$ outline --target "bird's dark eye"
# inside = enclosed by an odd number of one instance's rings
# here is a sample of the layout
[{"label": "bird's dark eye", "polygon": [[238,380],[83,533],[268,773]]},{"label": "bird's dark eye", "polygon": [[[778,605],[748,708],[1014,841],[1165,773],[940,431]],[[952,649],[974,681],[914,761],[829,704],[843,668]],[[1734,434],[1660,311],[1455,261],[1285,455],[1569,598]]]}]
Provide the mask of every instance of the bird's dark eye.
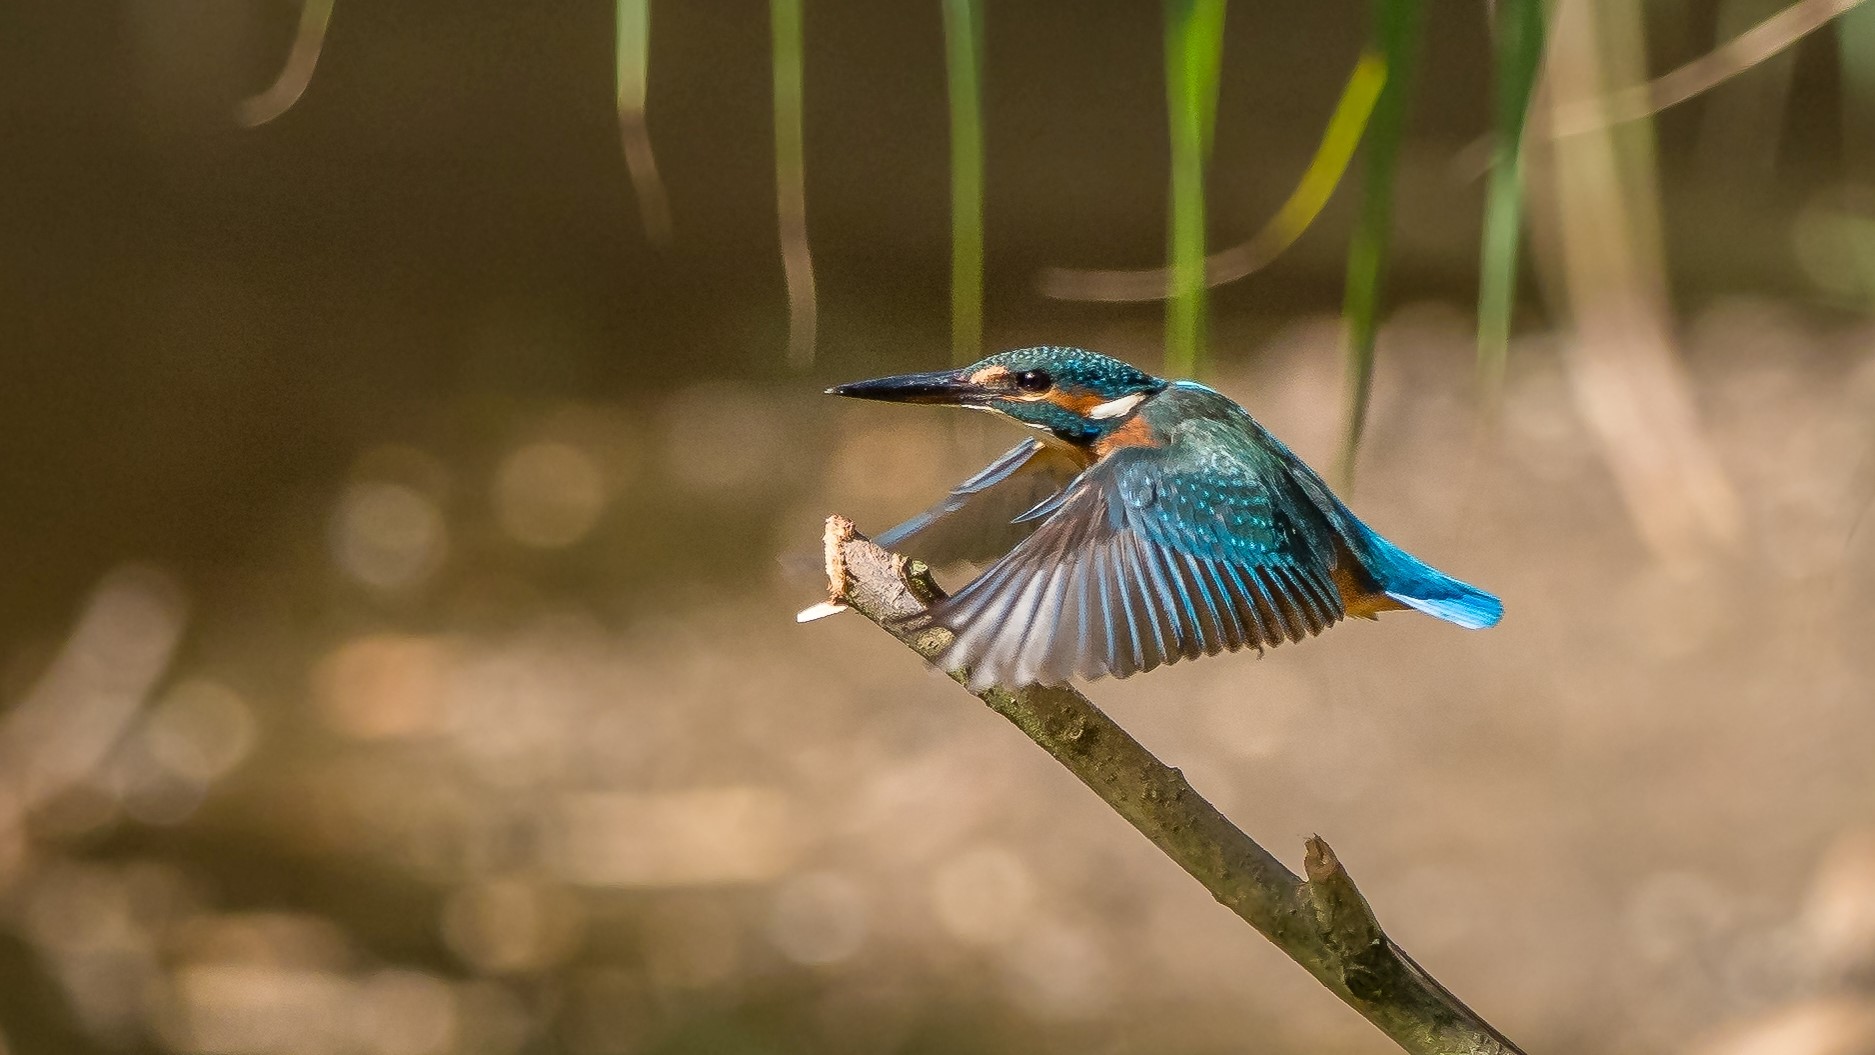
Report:
[{"label": "bird's dark eye", "polygon": [[1016,386],[1022,391],[1031,392],[1039,392],[1048,390],[1052,385],[1052,380],[1047,372],[1040,370],[1029,370],[1018,374],[1015,379]]}]

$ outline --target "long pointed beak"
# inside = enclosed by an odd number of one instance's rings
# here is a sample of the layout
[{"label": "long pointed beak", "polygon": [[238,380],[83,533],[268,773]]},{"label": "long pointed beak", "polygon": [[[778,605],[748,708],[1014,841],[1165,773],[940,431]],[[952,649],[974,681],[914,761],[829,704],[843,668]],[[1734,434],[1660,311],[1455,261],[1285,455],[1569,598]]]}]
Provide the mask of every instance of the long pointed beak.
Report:
[{"label": "long pointed beak", "polygon": [[989,390],[970,381],[964,371],[938,371],[893,376],[841,385],[826,390],[827,394],[874,400],[907,403],[969,406],[983,404],[991,394]]}]

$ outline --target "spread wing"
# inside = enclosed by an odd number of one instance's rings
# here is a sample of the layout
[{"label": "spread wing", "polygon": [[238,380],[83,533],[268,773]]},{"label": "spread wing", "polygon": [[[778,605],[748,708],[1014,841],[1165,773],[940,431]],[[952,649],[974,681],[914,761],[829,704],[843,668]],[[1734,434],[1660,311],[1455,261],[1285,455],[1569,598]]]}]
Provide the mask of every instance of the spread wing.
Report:
[{"label": "spread wing", "polygon": [[877,536],[873,541],[886,549],[912,555],[935,567],[960,562],[985,564],[1001,556],[1038,528],[1036,518],[1017,520],[1043,502],[1058,494],[1083,470],[1083,463],[1070,453],[1029,438],[951,491],[942,501],[909,520]]},{"label": "spread wing", "polygon": [[956,633],[944,666],[970,668],[972,686],[1064,683],[1070,677],[1126,676],[1181,659],[1299,640],[1325,630],[1346,614],[1333,574],[1337,551],[1332,529],[1273,456],[1243,444],[1242,433],[1209,435],[1223,423],[1197,422],[1177,430],[1168,446],[1120,449],[1081,475],[1054,503],[1054,511],[1031,536],[933,611],[930,619]]}]

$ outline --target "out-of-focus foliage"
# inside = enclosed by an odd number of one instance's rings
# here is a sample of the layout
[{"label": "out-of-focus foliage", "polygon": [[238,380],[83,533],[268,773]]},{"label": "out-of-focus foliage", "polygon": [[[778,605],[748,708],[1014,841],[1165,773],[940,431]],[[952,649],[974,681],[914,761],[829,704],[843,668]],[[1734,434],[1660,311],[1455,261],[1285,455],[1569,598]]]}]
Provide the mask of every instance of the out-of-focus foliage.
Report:
[{"label": "out-of-focus foliage", "polygon": [[[1361,53],[1327,121],[1321,139],[1295,187],[1270,219],[1250,239],[1207,255],[1204,280],[1209,287],[1237,281],[1270,264],[1299,239],[1321,213],[1336,190],[1363,137],[1367,122],[1386,80],[1386,62],[1376,50]],[[1138,301],[1162,299],[1167,289],[1166,269],[1094,270],[1055,267],[1042,271],[1037,286],[1047,296],[1070,300],[1101,301]]]},{"label": "out-of-focus foliage", "polygon": [[1370,118],[1367,139],[1367,161],[1359,218],[1349,250],[1343,311],[1347,326],[1347,395],[1345,400],[1346,428],[1338,476],[1351,486],[1369,405],[1381,301],[1384,294],[1392,230],[1398,156],[1404,135],[1422,16],[1419,0],[1373,0],[1375,44],[1386,67],[1387,77]]},{"label": "out-of-focus foliage", "polygon": [[951,236],[951,316],[953,361],[964,365],[982,356],[984,163],[980,81],[983,49],[982,11],[979,0],[945,0],[943,8],[950,124]]},{"label": "out-of-focus foliage", "polygon": [[1224,44],[1226,0],[1165,0],[1165,72],[1171,177],[1169,195],[1167,312],[1164,367],[1169,374],[1186,377],[1199,371],[1207,342],[1205,265],[1206,249],[1206,175],[1215,128]]},{"label": "out-of-focus foliage", "polygon": [[615,30],[616,100],[622,149],[637,200],[646,237],[659,244],[671,239],[671,221],[666,193],[657,170],[646,117],[650,36],[650,0],[616,0]]},{"label": "out-of-focus foliage", "polygon": [[1543,56],[1544,0],[1507,0],[1495,9],[1496,76],[1491,168],[1485,209],[1478,308],[1479,326],[1478,350],[1480,378],[1488,399],[1497,399],[1505,370],[1517,284],[1520,239],[1524,207],[1523,141],[1527,117]]},{"label": "out-of-focus foliage", "polygon": [[[8,1052],[439,1053],[1235,1051],[1371,1051],[1376,1038],[989,715],[858,621],[790,622],[819,587],[782,571],[834,509],[875,530],[916,509],[1015,439],[991,423],[820,399],[825,382],[942,364],[955,334],[953,87],[940,6],[659,4],[641,65],[674,237],[651,244],[619,150],[620,8],[430,0],[345,7],[296,103],[255,130],[231,130],[229,112],[272,82],[302,25],[294,8],[208,0],[187,20],[160,5],[21,4],[0,44],[0,104],[10,141],[0,192],[0,561],[0,1041]],[[1486,159],[1469,146],[1496,125],[1491,27],[1476,7],[1426,5],[1412,101],[1392,157],[1392,225],[1357,509],[1380,529],[1507,599],[1505,624],[1479,635],[1397,615],[1265,655],[1211,658],[1091,691],[1243,826],[1279,850],[1314,830],[1330,836],[1405,947],[1532,1051],[1801,1053],[1868,1046],[1875,942],[1874,696],[1875,499],[1866,12],[1729,82],[1643,125],[1656,185],[1556,177],[1586,146],[1534,134],[1555,116],[1538,97],[1525,165],[1528,273],[1503,361],[1499,430],[1481,446],[1473,418]],[[1166,12],[1149,6],[979,4],[984,343],[1080,342],[1161,368],[1164,305],[1064,304],[1034,294],[1040,265],[1160,261],[1168,228]],[[1236,5],[1216,42],[1204,235],[1233,245],[1290,197],[1373,30],[1354,5]],[[1280,259],[1209,296],[1207,375],[1317,466],[1341,450],[1348,242],[1368,209],[1341,193]],[[1624,369],[1653,361],[1736,504],[1733,542],[1683,554],[1648,542],[1617,469],[1659,423]],[[1641,193],[1660,251],[1648,262],[1651,360],[1583,341],[1579,320],[1635,300],[1617,271],[1572,263],[1597,203]],[[1601,30],[1657,74],[1714,46],[1715,3],[1612,9]],[[811,214],[819,327],[812,378],[786,368],[791,317],[776,220],[778,169],[802,240]],[[1743,141],[1718,110],[1768,114],[1775,139]]]},{"label": "out-of-focus foliage", "polygon": [[812,366],[815,356],[819,311],[806,225],[804,121],[803,0],[769,0],[772,31],[773,99],[776,186],[782,261],[787,288],[789,317],[788,362],[798,367]]}]

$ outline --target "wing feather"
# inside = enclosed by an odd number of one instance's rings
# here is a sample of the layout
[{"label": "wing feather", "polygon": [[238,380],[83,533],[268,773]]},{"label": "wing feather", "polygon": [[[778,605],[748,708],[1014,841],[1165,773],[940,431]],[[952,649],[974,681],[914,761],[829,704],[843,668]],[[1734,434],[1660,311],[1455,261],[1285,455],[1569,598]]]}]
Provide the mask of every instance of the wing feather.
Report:
[{"label": "wing feather", "polygon": [[1223,650],[1234,651],[1251,644],[1252,640],[1234,603],[1222,569],[1215,560],[1197,560],[1197,565],[1208,580],[1210,593],[1215,602]]},{"label": "wing feather", "polygon": [[1166,663],[1174,662],[1186,653],[1190,635],[1184,625],[1185,604],[1166,573],[1160,553],[1144,545],[1141,540],[1135,539],[1132,547],[1138,566],[1143,569],[1155,603],[1152,607],[1159,618],[1152,620],[1156,629],[1163,630],[1162,650]]},{"label": "wing feather", "polygon": [[1155,589],[1145,573],[1144,564],[1140,559],[1136,536],[1120,535],[1115,544],[1121,553],[1121,584],[1127,589],[1128,617],[1143,645],[1135,666],[1138,671],[1148,671],[1164,663],[1169,651],[1163,621],[1155,616],[1155,610],[1160,607]]},{"label": "wing feather", "polygon": [[1055,677],[1054,654],[1058,644],[1065,636],[1062,632],[1062,613],[1068,583],[1078,569],[1078,563],[1059,564],[1051,571],[1047,585],[1038,597],[1034,623],[1028,630],[1021,653],[1025,661],[1018,674],[1018,680],[1027,682],[1063,680]]},{"label": "wing feather", "polygon": [[1178,590],[1181,602],[1180,610],[1188,628],[1188,639],[1181,654],[1186,658],[1195,658],[1217,652],[1211,643],[1217,639],[1214,622],[1207,622],[1207,611],[1210,605],[1210,599],[1190,562],[1191,554],[1176,550],[1161,550],[1158,555]]},{"label": "wing feather", "polygon": [[1201,632],[1203,654],[1216,655],[1227,647],[1231,636],[1226,631],[1224,617],[1219,607],[1217,588],[1205,570],[1208,563],[1189,553],[1176,554],[1193,593],[1204,605],[1199,612],[1198,626]]},{"label": "wing feather", "polygon": [[1270,568],[1251,568],[1251,580],[1257,591],[1262,611],[1267,617],[1278,636],[1269,643],[1274,645],[1285,639],[1294,642],[1299,642],[1303,635],[1297,630],[1292,628],[1282,606],[1278,604],[1272,591],[1271,574]]},{"label": "wing feather", "polygon": [[929,618],[957,634],[945,663],[970,668],[973,687],[1065,682],[1070,677],[1128,676],[1174,662],[1246,647],[1262,648],[1319,634],[1346,613],[1332,578],[1335,548],[1312,534],[1304,496],[1272,492],[1272,483],[1253,466],[1208,459],[1200,464],[1175,444],[1122,449],[1073,480],[1029,537],[933,611]]},{"label": "wing feather", "polygon": [[1009,680],[1018,681],[1022,678],[1021,649],[1034,627],[1035,598],[1042,585],[1043,579],[1048,573],[1047,569],[1039,569],[1036,575],[1015,586],[1016,598],[1004,617],[1008,627],[990,640],[982,664],[988,668],[1012,671]]},{"label": "wing feather", "polygon": [[999,557],[1036,530],[1036,520],[1020,519],[1062,491],[1085,467],[1074,454],[1029,438],[953,489],[945,498],[912,518],[876,536],[874,541],[885,549],[917,556],[936,568],[962,562],[985,563]]},{"label": "wing feather", "polygon": [[1246,571],[1235,564],[1224,562],[1219,565],[1220,570],[1227,579],[1227,585],[1234,609],[1246,623],[1247,641],[1259,649],[1276,644],[1277,639],[1258,605],[1256,595],[1246,577]]},{"label": "wing feather", "polygon": [[1316,634],[1325,629],[1323,616],[1319,609],[1317,601],[1290,568],[1280,567],[1272,570],[1272,576],[1281,586],[1283,599],[1295,616],[1295,620],[1311,635]]},{"label": "wing feather", "polygon": [[[1117,677],[1127,677],[1139,671],[1139,657],[1143,656],[1144,650],[1138,624],[1129,610],[1129,591],[1120,579],[1120,565],[1111,553],[1102,552],[1092,556],[1097,560],[1095,575],[1099,580],[1102,610],[1100,617],[1106,626],[1107,652],[1083,657],[1083,672],[1095,677],[1108,668]],[[1102,543],[1101,550],[1111,550],[1111,543]],[[1125,630],[1124,647],[1120,633]]]}]

